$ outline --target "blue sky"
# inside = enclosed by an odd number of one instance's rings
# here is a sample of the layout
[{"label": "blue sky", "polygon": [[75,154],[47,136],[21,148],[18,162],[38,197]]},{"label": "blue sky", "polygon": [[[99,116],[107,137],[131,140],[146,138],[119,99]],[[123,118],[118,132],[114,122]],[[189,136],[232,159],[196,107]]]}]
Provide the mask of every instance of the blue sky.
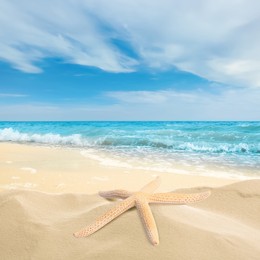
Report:
[{"label": "blue sky", "polygon": [[188,0],[183,1],[165,0],[158,1],[138,0],[134,1],[114,0],[35,1],[1,0],[0,5],[0,120],[260,120],[260,6],[259,1],[232,0],[227,3],[223,1],[200,0],[196,1]]}]

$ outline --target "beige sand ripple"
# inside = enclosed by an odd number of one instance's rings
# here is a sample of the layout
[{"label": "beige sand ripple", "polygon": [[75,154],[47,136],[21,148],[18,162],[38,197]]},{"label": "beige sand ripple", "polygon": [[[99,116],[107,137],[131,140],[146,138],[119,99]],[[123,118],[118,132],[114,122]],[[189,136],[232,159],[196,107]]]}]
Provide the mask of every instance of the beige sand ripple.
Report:
[{"label": "beige sand ripple", "polygon": [[260,238],[259,234],[260,226],[260,180],[251,180],[219,188],[212,189],[212,195],[206,200],[190,206],[152,206],[152,210],[159,229],[161,244],[157,247],[151,247],[143,234],[142,225],[136,211],[128,211],[105,228],[89,237],[78,240],[71,235],[79,226],[83,226],[111,207],[112,202],[105,201],[97,195],[71,194],[63,194],[57,195],[31,191],[5,191],[0,194],[0,259],[92,259],[198,259],[202,260],[229,259],[243,260],[247,259],[259,259],[260,251]]}]

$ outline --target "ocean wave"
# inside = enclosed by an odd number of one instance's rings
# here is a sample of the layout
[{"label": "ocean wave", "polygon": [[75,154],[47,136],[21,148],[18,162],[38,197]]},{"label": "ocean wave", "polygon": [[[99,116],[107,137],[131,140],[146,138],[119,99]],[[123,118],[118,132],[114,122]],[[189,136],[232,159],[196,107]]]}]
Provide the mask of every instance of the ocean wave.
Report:
[{"label": "ocean wave", "polygon": [[245,143],[231,144],[217,144],[213,145],[203,144],[199,144],[189,143],[190,142],[179,145],[179,149],[182,150],[187,150],[197,152],[202,152],[221,153],[260,153],[260,148],[255,145]]},{"label": "ocean wave", "polygon": [[29,143],[34,143],[54,145],[59,145],[81,147],[95,147],[112,148],[133,149],[137,148],[150,149],[158,149],[170,152],[176,152],[183,151],[199,153],[228,153],[251,154],[260,154],[260,143],[234,142],[216,142],[209,138],[208,142],[200,140],[186,138],[176,140],[169,138],[161,139],[157,136],[119,135],[105,135],[101,134],[97,136],[84,136],[80,134],[63,135],[55,133],[47,133],[43,134],[35,133],[21,132],[12,128],[5,128],[0,131],[0,141],[7,141]]},{"label": "ocean wave", "polygon": [[5,128],[1,130],[0,131],[0,141],[10,141],[14,142],[31,143],[49,144],[52,145],[67,145],[82,146],[86,145],[84,140],[83,140],[81,135],[77,134],[75,134],[67,136],[62,136],[59,134],[48,133],[46,134],[41,134],[23,133],[13,129],[14,128]]},{"label": "ocean wave", "polygon": [[212,140],[208,142],[202,141],[197,141],[191,142],[189,137],[185,140],[180,141],[170,140],[157,140],[149,137],[145,138],[127,137],[128,138],[112,137],[105,137],[105,138],[98,140],[96,144],[103,146],[113,146],[118,147],[122,146],[129,147],[145,147],[161,149],[166,149],[170,151],[177,151],[175,152],[182,151],[198,152],[213,153],[260,153],[260,144],[237,143],[217,143]]}]

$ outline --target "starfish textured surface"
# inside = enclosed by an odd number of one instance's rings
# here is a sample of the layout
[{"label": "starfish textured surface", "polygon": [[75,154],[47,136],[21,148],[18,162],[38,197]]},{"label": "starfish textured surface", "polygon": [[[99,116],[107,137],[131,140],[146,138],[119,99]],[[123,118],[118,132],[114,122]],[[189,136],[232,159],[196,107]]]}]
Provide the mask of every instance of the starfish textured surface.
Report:
[{"label": "starfish textured surface", "polygon": [[96,220],[94,223],[84,228],[79,231],[74,233],[74,236],[78,238],[82,237],[86,237],[92,234],[103,227],[117,217],[132,207],[136,206],[148,237],[149,241],[154,245],[159,245],[159,237],[157,227],[151,210],[149,206],[149,203],[182,205],[196,202],[201,201],[207,198],[211,193],[210,191],[203,192],[199,193],[171,193],[173,192],[165,193],[152,193],[160,186],[160,179],[158,176],[156,179],[146,185],[138,192],[131,192],[124,190],[114,190],[110,191],[100,192],[99,195],[105,198],[110,199],[118,198],[123,200],[104,214],[98,218]]}]

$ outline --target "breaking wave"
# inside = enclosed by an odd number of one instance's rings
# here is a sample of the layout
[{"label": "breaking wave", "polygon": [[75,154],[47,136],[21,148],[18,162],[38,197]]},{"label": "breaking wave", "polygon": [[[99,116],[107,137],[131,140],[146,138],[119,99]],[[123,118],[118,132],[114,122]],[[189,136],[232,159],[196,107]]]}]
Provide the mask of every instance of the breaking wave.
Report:
[{"label": "breaking wave", "polygon": [[83,140],[80,134],[75,134],[67,136],[62,136],[59,134],[47,133],[47,134],[25,133],[20,132],[11,128],[7,128],[0,130],[0,141],[20,142],[25,143],[37,143],[41,144],[60,145],[65,145],[82,146],[83,144]]},{"label": "breaking wave", "polygon": [[174,152],[183,151],[202,153],[219,153],[260,154],[260,143],[232,142],[227,143],[201,140],[190,140],[190,137],[185,140],[173,140],[175,139],[160,140],[152,135],[153,136],[119,135],[107,135],[89,136],[81,134],[62,135],[55,133],[46,133],[42,134],[36,133],[21,132],[12,128],[5,128],[0,131],[0,141],[5,142],[37,143],[39,144],[56,145],[79,147],[96,147],[111,148],[111,147],[124,149],[139,148],[145,148],[165,150],[169,152],[174,151]]}]

